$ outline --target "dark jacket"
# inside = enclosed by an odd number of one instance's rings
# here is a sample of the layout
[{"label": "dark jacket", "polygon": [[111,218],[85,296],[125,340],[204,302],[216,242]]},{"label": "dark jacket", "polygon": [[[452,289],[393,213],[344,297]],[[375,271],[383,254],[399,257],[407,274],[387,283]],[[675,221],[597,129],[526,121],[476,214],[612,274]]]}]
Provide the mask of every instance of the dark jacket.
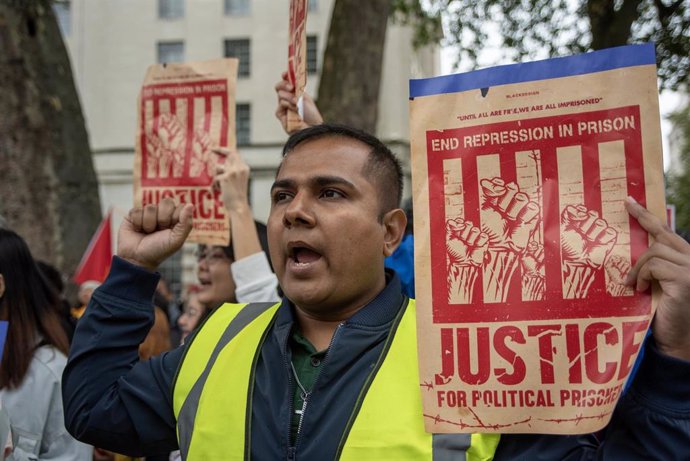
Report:
[{"label": "dark jacket", "polygon": [[[138,347],[153,322],[152,298],[158,277],[115,257],[109,278],[94,294],[89,308],[79,323],[63,379],[66,425],[74,436],[85,442],[127,454],[138,455],[166,452],[177,447],[172,401],[172,384],[184,351],[184,346],[145,362],[138,362]],[[503,435],[495,460],[583,460],[587,459],[660,460],[688,459],[690,451],[690,364],[659,354],[651,341],[635,382],[619,404],[601,442],[592,436]],[[397,276],[393,276],[379,296],[345,323],[335,336],[316,384],[316,389],[306,413],[298,446],[300,459],[330,459],[367,369],[379,352],[392,320],[404,301]],[[257,369],[252,418],[260,423],[252,425],[252,454],[254,459],[267,460],[286,458],[288,453],[289,418],[292,384],[288,368],[290,356],[287,340],[294,321],[292,308],[285,300],[261,352]],[[332,434],[333,441],[320,435]],[[311,437],[318,430],[319,438]]]}]

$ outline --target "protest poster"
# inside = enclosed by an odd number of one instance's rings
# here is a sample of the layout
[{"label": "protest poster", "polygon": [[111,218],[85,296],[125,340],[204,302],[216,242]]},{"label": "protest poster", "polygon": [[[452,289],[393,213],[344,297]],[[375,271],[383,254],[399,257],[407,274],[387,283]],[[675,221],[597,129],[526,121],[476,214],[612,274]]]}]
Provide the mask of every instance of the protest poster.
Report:
[{"label": "protest poster", "polygon": [[238,60],[233,58],[199,62],[158,64],[148,67],[138,101],[138,124],[135,146],[134,179],[134,195],[135,207],[158,203],[169,196],[177,203],[191,203],[195,205],[193,229],[188,241],[217,245],[229,244],[230,226],[229,219],[220,197],[220,191],[211,187],[216,165],[224,159],[213,153],[212,148],[223,147],[232,150],[236,149],[235,125],[235,96]]},{"label": "protest poster", "polygon": [[307,80],[306,61],[306,31],[307,9],[307,0],[290,0],[289,21],[288,60],[288,78],[294,89],[297,102],[298,112],[288,110],[287,123],[287,128],[288,132],[301,128],[303,116],[303,96],[305,89]]},{"label": "protest poster", "polygon": [[411,134],[420,379],[426,430],[435,433],[469,432],[574,434],[593,432],[606,425],[637,356],[655,308],[656,298],[649,292],[640,293],[624,285],[625,274],[650,244],[648,235],[625,210],[624,201],[629,195],[665,221],[661,144],[654,46],[636,45],[568,57],[480,70],[469,73],[410,81]]}]

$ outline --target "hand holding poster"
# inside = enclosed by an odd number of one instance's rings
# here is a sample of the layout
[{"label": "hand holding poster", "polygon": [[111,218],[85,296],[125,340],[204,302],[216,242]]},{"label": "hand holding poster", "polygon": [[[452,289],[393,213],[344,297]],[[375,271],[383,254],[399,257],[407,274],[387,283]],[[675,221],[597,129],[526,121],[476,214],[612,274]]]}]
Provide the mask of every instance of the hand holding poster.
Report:
[{"label": "hand holding poster", "polygon": [[290,0],[289,27],[288,64],[288,78],[294,89],[297,102],[298,112],[288,110],[287,125],[287,131],[291,132],[296,129],[301,129],[303,125],[303,95],[305,90],[307,78],[306,65],[306,31],[307,9],[307,0]]},{"label": "hand holding poster", "polygon": [[211,187],[217,164],[222,162],[222,158],[212,152],[214,148],[236,149],[235,128],[235,92],[238,60],[232,58],[201,62],[161,64],[148,67],[138,103],[138,129],[136,140],[134,175],[134,195],[135,207],[158,203],[169,196],[177,203],[191,203],[195,205],[193,230],[188,239],[193,242],[223,245],[229,244],[229,220],[220,198],[220,192]]},{"label": "hand holding poster", "polygon": [[648,235],[624,208],[625,197],[631,196],[659,217],[665,217],[656,71],[653,45],[634,46],[411,82],[411,120],[420,372],[426,427],[429,432],[486,432],[583,433],[596,431],[607,424],[653,315],[656,301],[650,292],[637,292],[623,283],[631,266],[649,246]]}]

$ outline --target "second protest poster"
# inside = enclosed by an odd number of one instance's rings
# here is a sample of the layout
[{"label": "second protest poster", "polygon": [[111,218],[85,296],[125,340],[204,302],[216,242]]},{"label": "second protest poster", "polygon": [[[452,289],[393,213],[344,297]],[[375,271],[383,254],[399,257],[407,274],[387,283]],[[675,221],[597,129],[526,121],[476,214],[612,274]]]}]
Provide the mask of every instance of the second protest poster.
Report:
[{"label": "second protest poster", "polygon": [[656,69],[653,45],[637,45],[580,55],[410,82],[410,96],[420,378],[426,428],[429,432],[584,433],[598,430],[607,424],[636,358],[656,306],[651,292],[636,292],[624,284],[625,274],[650,244],[647,233],[625,212],[624,201],[629,195],[662,219],[665,215]]}]

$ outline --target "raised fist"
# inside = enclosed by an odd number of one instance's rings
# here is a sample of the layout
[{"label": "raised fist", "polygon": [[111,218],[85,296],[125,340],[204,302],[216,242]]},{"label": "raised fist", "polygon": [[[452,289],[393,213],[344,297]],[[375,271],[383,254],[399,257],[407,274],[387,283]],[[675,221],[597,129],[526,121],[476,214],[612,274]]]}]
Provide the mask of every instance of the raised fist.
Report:
[{"label": "raised fist", "polygon": [[183,128],[179,120],[175,114],[165,113],[158,118],[158,137],[160,140],[162,148],[174,151],[177,150],[183,150],[186,139],[186,136]]},{"label": "raised fist", "polygon": [[459,218],[454,220],[448,220],[446,223],[446,238],[447,252],[449,264],[482,266],[485,252],[487,248],[488,239],[488,235],[468,221]]},{"label": "raised fist", "polygon": [[[147,156],[147,174],[151,177],[169,177],[172,166],[174,178],[182,175],[184,163],[184,150],[186,146],[186,134],[179,120],[174,114],[164,113],[158,117],[157,121],[158,125],[156,135],[151,131],[146,132]],[[157,172],[154,164],[152,159],[156,159],[158,163]]]},{"label": "raised fist", "polygon": [[539,300],[543,299],[545,292],[544,250],[542,245],[531,239],[526,247],[526,251],[522,259],[522,291],[524,300]]},{"label": "raised fist", "polygon": [[192,154],[190,164],[190,176],[194,177],[198,177],[204,174],[210,178],[214,175],[215,164],[213,161],[211,153],[211,140],[209,134],[201,128],[196,128],[192,141]]},{"label": "raised fist", "polygon": [[446,221],[446,240],[448,271],[448,301],[453,304],[471,304],[478,273],[485,259],[488,241],[488,236],[470,222],[459,218]]},{"label": "raised fist", "polygon": [[183,244],[192,229],[193,211],[193,205],[189,204],[176,205],[172,199],[166,197],[157,205],[150,204],[143,207],[138,207],[131,209],[128,215],[123,221],[120,227],[118,237],[118,256],[134,264],[153,270],[164,260],[178,250]]},{"label": "raised fist", "polygon": [[630,295],[634,292],[631,287],[625,285],[625,279],[631,268],[630,262],[619,255],[614,254],[610,256],[604,265],[604,269],[607,275],[607,291],[613,296],[621,296]]},{"label": "raised fist", "polygon": [[526,247],[526,251],[522,259],[522,263],[524,274],[544,274],[544,250],[542,245],[531,239]]},{"label": "raised fist", "polygon": [[617,239],[617,231],[609,226],[607,222],[599,216],[596,211],[590,211],[582,205],[572,206],[568,205],[563,211],[561,217],[561,242],[563,289],[563,294],[565,299],[585,298],[597,272],[602,268]]},{"label": "raised fist", "polygon": [[504,248],[519,253],[523,252],[532,233],[538,223],[539,207],[536,203],[530,201],[528,196],[524,193],[520,192],[518,186],[512,182],[507,184],[500,178],[495,177],[491,179],[484,179],[480,182],[483,199],[481,212],[482,226],[482,231],[489,236],[489,248]]},{"label": "raised fist", "polygon": [[161,143],[159,138],[150,131],[148,131],[145,136],[146,148],[146,166],[147,178],[158,178],[158,168],[161,152],[160,145]]},{"label": "raised fist", "polygon": [[561,237],[561,249],[564,262],[571,262],[575,264],[587,265],[595,269],[601,268],[614,245],[618,234],[604,219],[600,218],[596,211],[590,211],[582,205],[573,206],[569,205],[563,211],[561,217],[562,230]]}]

